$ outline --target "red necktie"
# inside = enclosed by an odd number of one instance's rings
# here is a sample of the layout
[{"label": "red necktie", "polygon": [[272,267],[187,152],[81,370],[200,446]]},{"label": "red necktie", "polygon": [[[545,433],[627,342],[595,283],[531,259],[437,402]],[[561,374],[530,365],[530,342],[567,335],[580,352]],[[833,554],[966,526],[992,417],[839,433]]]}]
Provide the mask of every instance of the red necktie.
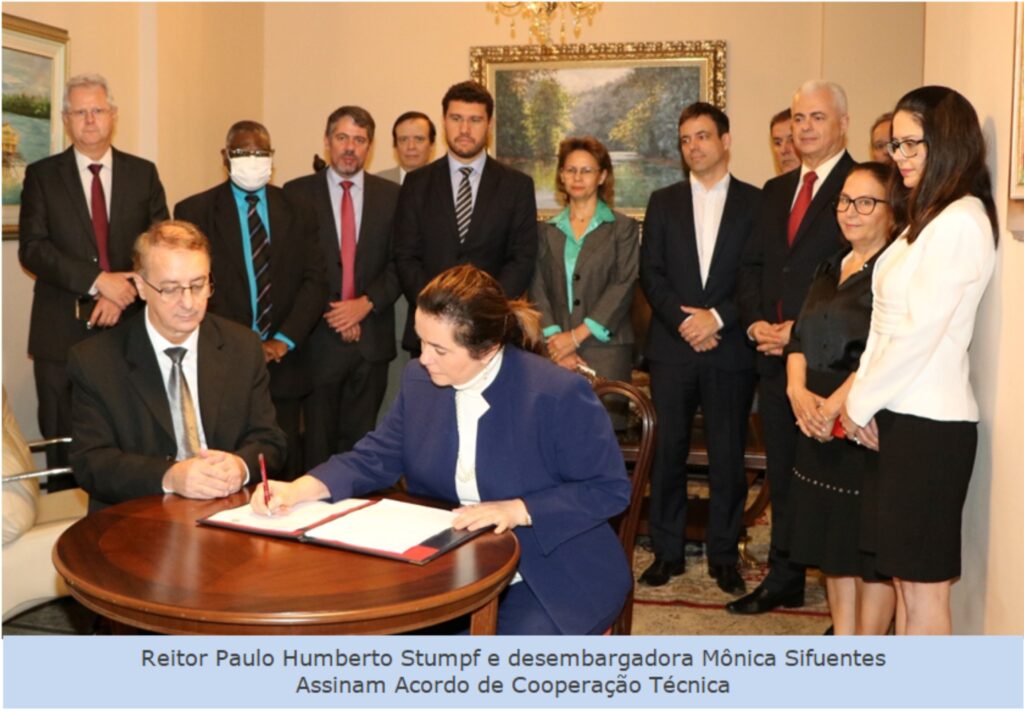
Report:
[{"label": "red necktie", "polygon": [[341,296],[343,301],[355,298],[355,267],[356,245],[356,230],[354,206],[350,190],[353,181],[342,181],[343,194],[341,204],[341,251],[342,275]]},{"label": "red necktie", "polygon": [[801,223],[812,200],[813,194],[813,186],[817,178],[815,171],[810,171],[803,177],[803,184],[794,204],[789,217],[787,236],[787,242],[788,246],[792,246]]},{"label": "red necktie", "polygon": [[98,173],[103,168],[102,164],[90,164],[89,169],[93,175],[91,190],[92,221],[95,235],[100,268],[104,271],[110,271],[110,266],[108,252],[108,233],[109,229],[104,190]]}]

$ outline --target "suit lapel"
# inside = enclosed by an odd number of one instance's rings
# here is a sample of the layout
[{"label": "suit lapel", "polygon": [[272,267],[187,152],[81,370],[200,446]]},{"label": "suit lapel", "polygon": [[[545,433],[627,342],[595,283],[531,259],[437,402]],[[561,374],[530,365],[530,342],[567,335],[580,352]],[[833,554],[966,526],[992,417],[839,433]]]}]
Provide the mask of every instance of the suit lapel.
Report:
[{"label": "suit lapel", "polygon": [[691,273],[690,279],[697,285],[701,284],[699,253],[693,206],[692,187],[688,179],[681,184],[681,194],[677,203],[677,220],[680,228],[686,267]]},{"label": "suit lapel", "polygon": [[791,250],[799,246],[801,239],[823,210],[829,207],[837,190],[837,183],[841,185],[845,180],[845,173],[844,169],[846,156],[845,150],[843,155],[833,167],[817,192],[807,210],[795,236]]},{"label": "suit lapel", "polygon": [[356,250],[356,261],[355,268],[357,292],[362,292],[365,288],[366,279],[362,267],[367,261],[366,252],[373,249],[372,240],[364,239],[365,236],[376,235],[380,233],[380,211],[378,205],[378,195],[370,175],[364,175],[362,212],[359,229]]},{"label": "suit lapel", "polygon": [[214,211],[215,234],[221,237],[220,253],[227,257],[226,271],[234,272],[234,280],[241,280],[239,284],[248,284],[248,279],[242,243],[243,237],[237,205],[229,182],[225,182],[218,191]]},{"label": "suit lapel", "polygon": [[737,201],[739,200],[735,184],[735,178],[730,178],[730,182],[714,247],[709,266],[707,283],[710,283],[715,272],[716,265],[724,248],[724,243],[729,240],[734,233],[733,228],[739,206]]},{"label": "suit lapel", "polygon": [[484,227],[486,222],[486,208],[495,204],[501,180],[501,167],[495,160],[487,156],[479,184],[469,228],[466,237],[466,242],[476,241],[485,235]]},{"label": "suit lapel", "polygon": [[227,369],[228,364],[223,352],[224,344],[220,330],[214,319],[208,315],[200,325],[197,348],[198,386],[201,414],[207,444],[215,440],[215,433],[210,430],[219,420],[219,410],[221,406],[221,397],[224,391],[223,385],[228,377]]},{"label": "suit lapel", "polygon": [[160,427],[164,430],[173,443],[176,439],[165,386],[162,379],[162,375],[154,348],[146,331],[145,322],[146,317],[144,311],[132,320],[125,342],[125,359],[127,366],[127,377],[134,387]]},{"label": "suit lapel", "polygon": [[[122,219],[123,207],[131,178],[127,173],[126,162],[123,154],[115,149],[112,149],[112,168],[108,244],[109,256],[111,264],[118,264],[131,262],[128,256],[116,255],[112,252],[121,245]],[[125,244],[130,246],[134,244],[134,235]],[[121,256],[127,258],[122,260]]]},{"label": "suit lapel", "polygon": [[432,164],[431,187],[432,196],[431,201],[438,213],[444,216],[449,228],[447,232],[453,242],[458,244],[458,229],[455,214],[455,206],[448,159],[446,155]]},{"label": "suit lapel", "polygon": [[[553,229],[548,232],[554,236],[551,240],[551,253],[555,266],[556,282],[552,286],[555,291],[555,299],[551,305],[554,310],[557,305],[565,305],[566,318],[572,310],[572,305],[568,304],[566,267],[564,258],[567,240],[569,239],[561,229],[552,225]],[[582,250],[576,265],[578,271],[583,255]],[[538,265],[538,269],[543,268]],[[556,314],[556,318],[561,318]]]},{"label": "suit lapel", "polygon": [[60,173],[64,182],[70,201],[71,205],[82,224],[82,234],[88,236],[94,250],[96,249],[95,236],[91,217],[76,163],[73,148],[68,148],[61,157]]},{"label": "suit lapel", "polygon": [[[279,290],[285,287],[288,281],[284,271],[288,263],[289,237],[293,217],[290,206],[286,201],[280,189],[274,189],[268,185],[266,191],[269,225],[270,247],[271,293],[272,304],[280,304],[285,303]],[[272,310],[271,318],[273,323],[277,324],[281,321],[277,317],[276,310]]]}]

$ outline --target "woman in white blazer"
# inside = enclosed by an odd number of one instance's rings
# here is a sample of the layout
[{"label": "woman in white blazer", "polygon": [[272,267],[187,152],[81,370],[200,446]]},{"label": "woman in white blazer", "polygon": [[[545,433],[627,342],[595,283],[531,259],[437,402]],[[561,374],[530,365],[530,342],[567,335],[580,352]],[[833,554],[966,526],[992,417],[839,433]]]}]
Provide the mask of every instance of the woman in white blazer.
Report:
[{"label": "woman in white blazer", "polygon": [[978,306],[994,268],[997,224],[982,134],[974,108],[962,95],[946,87],[926,86],[906,94],[896,106],[889,149],[901,176],[890,186],[890,198],[902,233],[878,260],[873,274],[873,308],[870,335],[844,409],[844,425],[852,440],[879,451],[878,480],[865,488],[866,529],[876,535],[860,545],[875,554],[878,572],[893,577],[897,593],[896,628],[900,634],[948,634],[951,630],[949,600],[951,584],[960,575],[961,515],[976,452],[978,409],[970,384],[968,352]]}]

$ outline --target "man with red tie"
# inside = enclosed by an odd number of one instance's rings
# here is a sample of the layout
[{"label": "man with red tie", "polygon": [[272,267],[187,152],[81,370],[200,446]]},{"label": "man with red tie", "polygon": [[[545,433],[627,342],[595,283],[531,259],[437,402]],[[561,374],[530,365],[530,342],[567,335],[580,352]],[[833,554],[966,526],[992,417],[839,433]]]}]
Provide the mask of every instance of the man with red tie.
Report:
[{"label": "man with red tie", "polygon": [[392,182],[366,173],[363,167],[373,142],[375,123],[369,112],[358,106],[341,106],[327,118],[324,140],[329,165],[317,172],[286,183],[284,191],[317,221],[318,256],[327,269],[328,297],[322,304],[322,315],[309,339],[305,361],[313,390],[304,402],[306,468],[316,465],[336,453],[345,452],[373,428],[386,389],[388,364],[395,357],[394,304],[401,292],[393,260],[392,244],[393,222],[400,187]]},{"label": "man with red tie", "polygon": [[136,237],[157,221],[168,218],[165,194],[155,166],[149,161],[116,150],[111,144],[118,117],[116,103],[105,78],[97,74],[82,74],[69,79],[63,95],[63,123],[73,146],[26,167],[19,222],[19,258],[22,266],[36,277],[30,325],[29,352],[34,362],[40,433],[47,438],[71,436],[71,392],[66,370],[69,348],[91,334],[94,327],[108,327],[120,322],[126,309],[133,309],[137,294],[130,277],[132,246]]},{"label": "man with red tie", "polygon": [[753,592],[727,605],[729,612],[754,615],[781,607],[803,606],[805,569],[789,561],[783,546],[786,524],[788,491],[795,455],[797,429],[786,393],[787,381],[783,351],[818,264],[841,248],[842,237],[833,205],[854,162],[845,149],[848,122],[847,101],[844,90],[834,82],[808,81],[795,93],[792,106],[793,136],[802,161],[801,168],[769,180],[763,188],[761,210],[742,260],[738,299],[741,318],[749,339],[758,352],[756,367],[760,378],[759,409],[763,423],[772,511],[770,572]]}]

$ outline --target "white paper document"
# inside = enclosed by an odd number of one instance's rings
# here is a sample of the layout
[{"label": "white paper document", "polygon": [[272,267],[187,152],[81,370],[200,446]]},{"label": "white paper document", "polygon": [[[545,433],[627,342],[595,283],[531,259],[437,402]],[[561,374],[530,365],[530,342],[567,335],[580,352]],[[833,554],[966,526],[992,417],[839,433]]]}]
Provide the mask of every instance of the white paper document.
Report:
[{"label": "white paper document", "polygon": [[363,508],[309,530],[305,534],[308,539],[319,539],[337,542],[354,547],[395,553],[400,554],[449,529],[456,516],[453,512],[388,499],[384,499],[371,506]]},{"label": "white paper document", "polygon": [[223,511],[208,517],[208,522],[271,533],[275,532],[283,534],[297,532],[313,525],[333,515],[365,505],[370,500],[360,499],[346,499],[333,503],[322,501],[305,502],[295,505],[288,513],[271,516],[255,513],[249,504]]}]

